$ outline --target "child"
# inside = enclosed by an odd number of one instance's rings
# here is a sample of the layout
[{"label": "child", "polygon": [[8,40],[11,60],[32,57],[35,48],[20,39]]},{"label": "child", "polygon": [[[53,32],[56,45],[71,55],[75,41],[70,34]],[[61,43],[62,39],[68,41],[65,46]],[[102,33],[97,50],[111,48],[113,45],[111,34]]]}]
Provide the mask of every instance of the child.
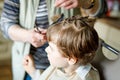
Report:
[{"label": "child", "polygon": [[48,29],[47,34],[47,38],[49,45],[46,49],[47,55],[50,62],[50,65],[43,73],[36,70],[35,70],[33,61],[30,55],[26,56],[24,60],[24,64],[23,64],[25,69],[30,75],[34,80],[100,80],[98,71],[89,63],[94,59],[95,53],[97,49],[99,44],[98,42],[99,40],[98,35],[94,28],[93,27],[93,22],[94,20],[87,17],[73,16],[74,17],[64,19],[63,21],[56,23],[52,25]]}]

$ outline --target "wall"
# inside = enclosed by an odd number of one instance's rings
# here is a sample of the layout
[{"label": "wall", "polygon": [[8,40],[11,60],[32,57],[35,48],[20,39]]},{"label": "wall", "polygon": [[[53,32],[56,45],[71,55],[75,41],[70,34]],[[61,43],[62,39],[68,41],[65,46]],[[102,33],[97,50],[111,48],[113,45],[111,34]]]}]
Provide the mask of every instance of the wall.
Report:
[{"label": "wall", "polygon": [[[110,51],[102,47],[100,47],[97,53],[97,56],[95,58],[94,62],[93,62],[96,67],[98,68],[100,72],[101,80],[120,80],[120,69],[119,71],[120,65],[120,52],[119,55],[116,55],[114,54]],[[108,20],[107,22],[105,21],[100,21],[98,20],[95,25],[95,29],[96,29],[98,33],[100,38],[102,39],[108,44],[116,49],[120,51],[120,23],[119,24],[120,20],[113,20],[113,21],[108,23],[109,19],[106,20]],[[110,24],[115,22],[119,22],[118,23],[117,25],[112,25]],[[117,28],[118,26],[119,28]]]},{"label": "wall", "polygon": [[[0,60],[10,59],[11,57],[11,41],[4,38],[0,29]],[[3,0],[0,0],[0,17],[1,15],[3,4]]]}]

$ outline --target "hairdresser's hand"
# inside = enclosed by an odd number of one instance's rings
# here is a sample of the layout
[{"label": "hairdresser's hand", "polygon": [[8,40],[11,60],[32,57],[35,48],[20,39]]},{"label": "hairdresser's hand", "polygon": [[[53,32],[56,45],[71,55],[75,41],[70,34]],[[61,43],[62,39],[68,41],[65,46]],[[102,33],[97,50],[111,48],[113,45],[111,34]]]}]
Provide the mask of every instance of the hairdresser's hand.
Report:
[{"label": "hairdresser's hand", "polygon": [[65,9],[69,9],[79,7],[79,0],[56,0],[55,5],[57,7],[64,7]]},{"label": "hairdresser's hand", "polygon": [[34,64],[32,56],[30,54],[26,56],[25,56],[23,60],[23,66],[26,71],[30,76],[34,76],[34,74],[36,70],[34,66]]},{"label": "hairdresser's hand", "polygon": [[35,47],[39,47],[43,45],[44,43],[45,45],[46,40],[47,42],[46,37],[46,31],[48,30],[42,29],[38,29],[42,32],[39,32],[34,29],[30,30],[27,32],[29,33],[28,36],[27,41],[33,45]]}]

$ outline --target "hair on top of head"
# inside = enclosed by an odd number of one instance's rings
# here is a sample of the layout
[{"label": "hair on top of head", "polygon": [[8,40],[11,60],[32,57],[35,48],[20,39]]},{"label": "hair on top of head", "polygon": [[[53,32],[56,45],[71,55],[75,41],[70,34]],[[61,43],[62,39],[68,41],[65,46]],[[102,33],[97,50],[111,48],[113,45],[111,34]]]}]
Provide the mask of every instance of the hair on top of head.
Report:
[{"label": "hair on top of head", "polygon": [[[76,25],[79,25],[83,27],[85,26],[90,27],[94,27],[94,22],[95,24],[96,18],[95,17],[91,17],[87,16],[83,17],[79,15],[75,15],[77,16],[72,16],[72,17],[61,20],[62,23],[63,21],[63,24],[70,23],[68,24],[73,23]],[[59,15],[55,15],[51,18],[53,22],[54,24],[54,22],[57,23],[56,21],[60,19],[58,18],[61,18],[61,16],[65,15],[63,14]],[[59,22],[58,21],[58,23],[59,23]]]},{"label": "hair on top of head", "polygon": [[63,24],[67,23],[71,23],[77,26],[77,27],[81,26],[82,27],[94,27],[94,24],[96,20],[95,18],[88,17],[90,16],[83,17],[79,15],[76,16],[72,16],[71,18],[67,18],[63,20]]},{"label": "hair on top of head", "polygon": [[47,38],[48,42],[53,41],[51,42],[55,42],[55,43],[60,50],[60,52],[61,52],[63,56],[73,58],[79,59],[77,60],[80,61],[81,64],[86,64],[90,62],[91,62],[91,61],[94,57],[94,56],[99,44],[99,40],[98,35],[96,31],[93,27],[94,25],[95,19],[87,17],[76,16],[72,16],[74,17],[67,18],[63,20],[60,22],[54,24],[49,27],[47,33]]}]

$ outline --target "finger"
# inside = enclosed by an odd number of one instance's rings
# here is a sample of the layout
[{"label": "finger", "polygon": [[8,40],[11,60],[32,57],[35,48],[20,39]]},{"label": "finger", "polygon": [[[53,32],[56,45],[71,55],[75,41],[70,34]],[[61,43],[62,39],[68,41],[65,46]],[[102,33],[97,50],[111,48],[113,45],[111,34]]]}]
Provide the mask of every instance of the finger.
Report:
[{"label": "finger", "polygon": [[79,5],[76,1],[76,3],[73,3],[67,6],[65,6],[65,9],[70,9],[78,7],[79,9]]},{"label": "finger", "polygon": [[44,38],[45,42],[47,40],[47,36],[45,34]]},{"label": "finger", "polygon": [[34,28],[34,31],[37,32],[37,28]]},{"label": "finger", "polygon": [[26,55],[23,60],[23,65],[27,65],[28,63],[28,58],[27,60]]},{"label": "finger", "polygon": [[30,64],[33,63],[33,59],[32,55],[29,54],[28,56],[28,60]]},{"label": "finger", "polygon": [[73,1],[71,0],[69,0],[65,2],[60,5],[60,7],[66,7],[73,4]]},{"label": "finger", "polygon": [[23,59],[23,65],[26,65],[26,61],[27,60]]},{"label": "finger", "polygon": [[39,38],[40,43],[42,41],[46,41],[47,40],[47,36],[46,35],[42,35],[40,39]]},{"label": "finger", "polygon": [[42,33],[40,34],[46,35],[47,29],[39,28],[37,29]]},{"label": "finger", "polygon": [[43,45],[44,43],[44,39],[46,42],[46,36],[38,33],[36,33],[35,32],[34,37],[32,40],[31,44],[35,47],[39,47]]},{"label": "finger", "polygon": [[70,9],[74,8],[74,5],[70,4],[66,6],[65,5],[65,9]]},{"label": "finger", "polygon": [[37,26],[35,29],[34,27],[34,31],[38,33],[41,33],[41,30],[40,32]]},{"label": "finger", "polygon": [[67,0],[56,0],[55,3],[55,7],[59,7],[60,5],[66,1]]},{"label": "finger", "polygon": [[36,34],[36,36],[37,40],[35,41],[47,40],[46,39],[46,34],[45,36],[46,33],[42,34]]}]

